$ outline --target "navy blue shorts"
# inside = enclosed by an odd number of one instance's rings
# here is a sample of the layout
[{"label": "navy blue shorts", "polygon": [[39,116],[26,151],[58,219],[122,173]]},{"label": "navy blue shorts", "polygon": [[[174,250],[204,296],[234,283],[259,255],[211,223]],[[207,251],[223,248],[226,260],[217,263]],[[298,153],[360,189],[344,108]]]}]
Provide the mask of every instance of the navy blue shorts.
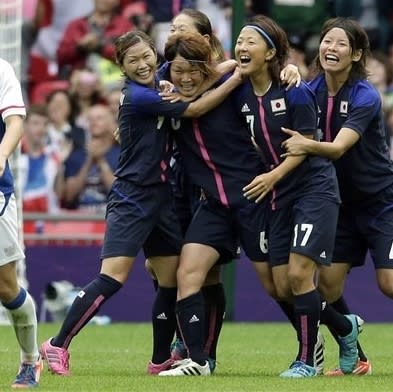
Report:
[{"label": "navy blue shorts", "polygon": [[207,245],[213,248],[218,252],[220,256],[217,264],[222,264],[227,263],[237,257],[238,241],[237,235],[230,210],[217,201],[209,200],[206,199],[201,201],[199,206],[192,219],[185,236],[184,243],[195,243]]},{"label": "navy blue shorts", "polygon": [[306,256],[313,260],[318,264],[329,265],[332,259],[339,206],[336,202],[312,197],[307,198],[303,198],[284,208],[272,211],[269,221],[268,237],[269,239],[269,261],[272,266],[287,264],[289,260],[289,253],[297,253]]},{"label": "navy blue shorts", "polygon": [[247,201],[244,206],[235,210],[236,224],[241,246],[249,259],[254,262],[267,262],[269,258],[268,245],[268,237],[267,230],[268,218],[270,210],[270,204],[267,199],[259,203],[255,203],[254,201]]},{"label": "navy blue shorts", "polygon": [[248,258],[253,261],[267,261],[268,256],[267,251],[267,243],[265,234],[266,214],[266,203],[255,204],[254,202],[247,202],[245,207],[239,208],[229,208],[224,206],[219,202],[213,199],[209,198],[202,201],[200,206],[194,216],[185,237],[185,243],[198,243],[210,246],[217,250],[220,255],[219,265],[228,262],[234,258],[238,257],[238,246],[241,245]]},{"label": "navy blue shorts", "polygon": [[182,239],[180,226],[175,209],[171,189],[168,183],[142,187],[121,179],[116,179],[109,194],[106,215],[106,231],[101,255],[102,259],[119,256],[136,257],[139,251],[143,248],[146,258],[157,256],[171,256],[180,254]]},{"label": "navy blue shorts", "polygon": [[381,192],[371,200],[365,203],[359,205],[341,206],[340,211],[336,235],[336,243],[333,257],[333,261],[339,263],[341,262],[350,263],[352,267],[356,267],[364,265],[367,252],[369,251],[376,269],[383,268],[393,268],[393,186]]}]

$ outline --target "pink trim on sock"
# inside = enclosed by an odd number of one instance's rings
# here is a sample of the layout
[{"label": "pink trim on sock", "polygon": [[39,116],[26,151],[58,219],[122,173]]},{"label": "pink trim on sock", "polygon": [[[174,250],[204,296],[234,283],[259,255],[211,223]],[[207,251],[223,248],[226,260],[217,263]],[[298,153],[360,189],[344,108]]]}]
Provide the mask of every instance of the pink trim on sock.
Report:
[{"label": "pink trim on sock", "polygon": [[177,326],[178,324],[178,329],[180,333],[182,341],[187,352],[187,357],[190,357],[190,352],[188,347],[184,338],[184,335],[181,326],[179,318],[177,314],[176,313]]},{"label": "pink trim on sock", "polygon": [[72,339],[83,327],[90,319],[92,315],[94,315],[96,311],[100,306],[105,299],[104,295],[99,295],[96,299],[81,318],[79,321],[72,330],[70,334],[65,339],[63,347],[67,349]]},{"label": "pink trim on sock", "polygon": [[308,316],[306,315],[302,315],[300,316],[301,336],[301,341],[300,343],[301,347],[301,351],[300,360],[305,363],[307,363],[308,343]]},{"label": "pink trim on sock", "polygon": [[215,306],[210,313],[209,318],[210,319],[209,326],[208,334],[205,346],[203,351],[209,355],[214,339],[216,325],[217,309]]}]

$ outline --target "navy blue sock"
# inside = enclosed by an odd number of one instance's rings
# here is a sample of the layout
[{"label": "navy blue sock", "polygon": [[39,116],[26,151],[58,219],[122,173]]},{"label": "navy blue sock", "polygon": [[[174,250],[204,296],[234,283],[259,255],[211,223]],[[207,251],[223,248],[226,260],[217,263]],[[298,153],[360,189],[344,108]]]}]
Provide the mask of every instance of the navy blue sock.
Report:
[{"label": "navy blue sock", "polygon": [[185,345],[188,351],[190,358],[201,365],[205,364],[208,357],[206,353],[203,350],[205,342],[205,317],[204,300],[201,291],[177,302],[176,307],[176,313],[180,331]]},{"label": "navy blue sock", "polygon": [[295,329],[296,331],[296,321],[295,317],[294,308],[293,304],[290,303],[285,301],[276,300],[277,303],[280,307],[283,312],[287,317],[290,322]]},{"label": "navy blue sock", "polygon": [[317,341],[317,337],[320,312],[320,298],[319,293],[315,290],[304,294],[294,296],[294,311],[297,328],[297,335],[299,343],[299,351],[296,359],[306,363],[307,365],[314,366],[314,348]]},{"label": "navy blue sock", "polygon": [[342,337],[348,335],[352,330],[352,325],[350,321],[341,313],[336,310],[330,305],[320,296],[320,303],[321,303],[320,307],[321,311],[320,318],[321,324],[325,324],[329,329],[332,332],[333,336],[338,335]]},{"label": "navy blue sock", "polygon": [[164,363],[170,356],[170,346],[175,332],[177,321],[176,323],[175,308],[177,292],[177,288],[168,288],[158,287],[158,288],[152,310],[153,340],[153,349],[152,362],[156,364]]},{"label": "navy blue sock", "polygon": [[206,340],[204,349],[210,358],[216,359],[216,350],[225,315],[226,301],[225,293],[223,285],[221,283],[213,285],[205,286],[202,289],[205,305],[205,334]]},{"label": "navy blue sock", "polygon": [[51,344],[58,347],[68,348],[71,341],[79,332],[97,313],[104,302],[118,291],[122,287],[121,283],[105,274],[100,274],[99,276],[79,292],[77,296],[69,310],[65,319],[57,336],[52,339]]}]

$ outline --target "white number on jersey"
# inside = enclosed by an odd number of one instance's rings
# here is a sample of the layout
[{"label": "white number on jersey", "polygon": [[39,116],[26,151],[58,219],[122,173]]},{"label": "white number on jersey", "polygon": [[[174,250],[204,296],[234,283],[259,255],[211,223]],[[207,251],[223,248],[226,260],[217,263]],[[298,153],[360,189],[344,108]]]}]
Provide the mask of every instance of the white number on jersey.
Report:
[{"label": "white number on jersey", "polygon": [[164,116],[158,116],[157,119],[157,130],[160,130],[164,122],[165,118]]},{"label": "white number on jersey", "polygon": [[311,224],[302,224],[300,225],[300,229],[299,231],[299,226],[297,223],[294,228],[293,246],[297,246],[298,244],[298,237],[299,239],[302,234],[303,236],[301,240],[300,245],[300,246],[304,247],[307,243],[313,229],[313,225]]},{"label": "white number on jersey", "polygon": [[268,253],[268,239],[266,237],[266,232],[264,231],[262,232],[260,232],[260,248],[263,254],[264,252],[264,254]]},{"label": "white number on jersey", "polygon": [[252,137],[255,138],[254,123],[254,119],[255,119],[254,115],[246,115],[246,120],[249,125],[249,127],[251,134]]}]

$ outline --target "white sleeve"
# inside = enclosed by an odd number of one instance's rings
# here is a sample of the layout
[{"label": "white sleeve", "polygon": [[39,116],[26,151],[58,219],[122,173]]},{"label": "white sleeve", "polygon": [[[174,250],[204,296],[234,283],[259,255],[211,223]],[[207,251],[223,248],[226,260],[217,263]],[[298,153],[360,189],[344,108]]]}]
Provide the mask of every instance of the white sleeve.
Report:
[{"label": "white sleeve", "polygon": [[2,59],[0,59],[0,112],[3,120],[5,120],[8,116],[13,115],[20,115],[24,117],[26,116],[26,111],[21,89],[21,86],[12,67],[9,63]]}]

